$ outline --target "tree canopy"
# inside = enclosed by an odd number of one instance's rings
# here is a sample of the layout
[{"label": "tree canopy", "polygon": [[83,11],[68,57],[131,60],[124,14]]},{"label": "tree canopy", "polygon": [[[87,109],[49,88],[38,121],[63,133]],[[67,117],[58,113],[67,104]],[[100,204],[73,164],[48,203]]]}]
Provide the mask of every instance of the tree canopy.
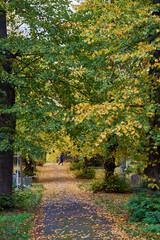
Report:
[{"label": "tree canopy", "polygon": [[[0,80],[1,84],[0,91],[1,106],[0,113],[0,139],[1,163],[0,168],[3,173],[0,179],[0,187],[8,178],[8,171],[10,178],[9,186],[11,186],[12,161],[6,159],[13,159],[13,152],[28,154],[38,157],[54,142],[59,141],[61,133],[68,135],[66,142],[70,143],[68,149],[75,155],[79,154],[88,157],[101,153],[107,161],[116,161],[124,155],[133,158],[136,166],[141,168],[152,180],[150,185],[160,188],[159,177],[160,167],[159,163],[160,153],[160,137],[159,133],[160,125],[159,113],[160,109],[160,95],[159,78],[160,66],[159,57],[160,53],[159,44],[159,11],[160,6],[159,1],[140,1],[124,0],[116,1],[89,0],[77,6],[73,13],[68,1],[43,0],[39,2],[35,1],[6,1],[1,2],[0,11],[0,19],[2,23],[0,29]],[[3,187],[0,193],[5,192]],[[12,191],[10,187],[6,192]]]},{"label": "tree canopy", "polygon": [[[159,55],[160,52],[159,47],[159,5],[151,1],[120,1],[116,1],[112,4],[106,1],[88,1],[83,3],[75,14],[72,19],[75,32],[79,36],[78,40],[68,47],[73,69],[77,78],[88,86],[92,86],[91,94],[87,100],[83,101],[74,108],[75,118],[76,129],[79,127],[81,138],[87,142],[88,148],[85,155],[89,152],[89,145],[94,153],[99,145],[105,154],[112,149],[119,156],[127,155],[134,159],[135,164],[139,167],[156,183],[156,186],[159,190],[159,177],[160,137],[159,133],[160,125],[159,112],[160,108],[159,93],[159,75],[160,70]],[[77,51],[72,50],[73,48]]]}]

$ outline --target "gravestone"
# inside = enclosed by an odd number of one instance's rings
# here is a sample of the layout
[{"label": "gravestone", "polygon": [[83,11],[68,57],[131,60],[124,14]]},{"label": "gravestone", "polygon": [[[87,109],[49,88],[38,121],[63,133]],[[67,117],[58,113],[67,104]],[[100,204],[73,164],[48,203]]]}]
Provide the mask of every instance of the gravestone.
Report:
[{"label": "gravestone", "polygon": [[139,179],[139,178],[138,174],[134,174],[132,175],[131,176],[131,181],[132,185],[136,185],[138,183]]}]

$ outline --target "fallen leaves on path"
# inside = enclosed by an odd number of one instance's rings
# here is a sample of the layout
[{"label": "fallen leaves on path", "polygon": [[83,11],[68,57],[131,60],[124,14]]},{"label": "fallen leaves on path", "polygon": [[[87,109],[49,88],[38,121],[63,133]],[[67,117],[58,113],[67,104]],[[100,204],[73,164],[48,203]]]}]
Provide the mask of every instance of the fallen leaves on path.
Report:
[{"label": "fallen leaves on path", "polygon": [[35,227],[32,233],[33,239],[72,239],[76,240],[81,239],[86,239],[90,240],[95,239],[130,239],[126,233],[119,228],[119,224],[110,212],[106,208],[95,205],[95,195],[84,190],[79,188],[78,185],[84,183],[89,182],[89,180],[77,180],[72,174],[69,170],[69,165],[60,166],[55,163],[48,163],[39,168],[38,177],[38,182],[43,185],[46,189],[44,193],[42,206],[39,214],[37,219],[35,219]]}]

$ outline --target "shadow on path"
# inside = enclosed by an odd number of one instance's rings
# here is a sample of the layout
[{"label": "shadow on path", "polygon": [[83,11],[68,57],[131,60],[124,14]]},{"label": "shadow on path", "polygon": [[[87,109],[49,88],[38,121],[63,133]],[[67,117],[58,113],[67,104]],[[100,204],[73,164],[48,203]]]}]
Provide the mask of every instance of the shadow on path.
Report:
[{"label": "shadow on path", "polygon": [[52,201],[48,201],[46,205],[42,208],[45,213],[44,224],[44,236],[50,236],[50,239],[78,239],[76,240],[86,239],[90,240],[95,239],[117,239],[111,234],[110,230],[111,222],[107,221],[104,217],[99,214],[96,206],[77,201],[65,197],[56,201],[56,199]]}]

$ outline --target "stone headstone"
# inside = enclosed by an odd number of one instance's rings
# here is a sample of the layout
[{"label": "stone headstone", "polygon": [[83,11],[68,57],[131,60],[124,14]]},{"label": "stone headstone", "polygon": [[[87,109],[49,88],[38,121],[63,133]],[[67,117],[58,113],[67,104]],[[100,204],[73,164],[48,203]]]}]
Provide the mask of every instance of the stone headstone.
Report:
[{"label": "stone headstone", "polygon": [[139,179],[139,178],[138,174],[134,174],[132,175],[131,176],[131,181],[132,185],[136,185],[138,183]]}]

